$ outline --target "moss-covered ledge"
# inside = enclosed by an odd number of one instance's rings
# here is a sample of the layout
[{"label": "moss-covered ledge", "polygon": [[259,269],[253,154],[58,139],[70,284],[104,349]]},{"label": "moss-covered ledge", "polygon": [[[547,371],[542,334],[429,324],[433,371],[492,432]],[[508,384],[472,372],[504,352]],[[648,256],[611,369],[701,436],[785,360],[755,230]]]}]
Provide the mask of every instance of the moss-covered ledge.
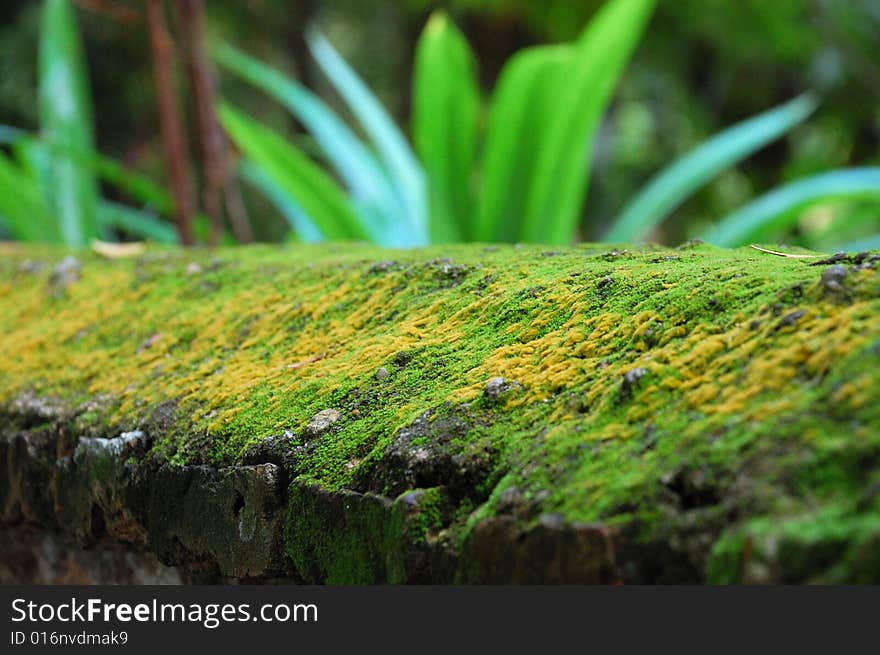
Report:
[{"label": "moss-covered ledge", "polygon": [[728,251],[692,243],[679,248],[461,246],[390,252],[364,246],[260,247],[213,251],[150,250],[136,257],[110,260],[88,253],[0,244],[0,520],[4,534],[47,534],[85,551],[118,548],[153,554],[191,580],[278,579],[314,582],[748,582],[880,581],[880,254],[787,259],[751,249]]}]

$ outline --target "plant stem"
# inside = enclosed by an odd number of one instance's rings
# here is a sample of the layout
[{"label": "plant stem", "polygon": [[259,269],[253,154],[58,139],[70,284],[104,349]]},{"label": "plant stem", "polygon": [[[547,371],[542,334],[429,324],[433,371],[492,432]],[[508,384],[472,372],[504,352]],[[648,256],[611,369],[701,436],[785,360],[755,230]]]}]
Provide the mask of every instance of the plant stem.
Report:
[{"label": "plant stem", "polygon": [[[204,209],[210,220],[209,243],[214,246],[219,243],[223,228],[222,193],[230,182],[227,166],[227,143],[215,113],[216,99],[215,83],[208,59],[205,42],[204,9],[204,0],[180,0],[176,4],[183,38],[186,44],[187,61],[199,131],[204,179],[204,186],[202,196]],[[252,232],[246,215],[227,207],[233,232],[239,242],[252,242]]]},{"label": "plant stem", "polygon": [[166,25],[162,0],[145,0],[146,12],[153,58],[153,66],[164,154],[173,200],[175,217],[182,244],[187,246],[195,244],[192,222],[194,210],[194,193],[188,165],[187,148],[177,96],[175,89],[173,43]]}]

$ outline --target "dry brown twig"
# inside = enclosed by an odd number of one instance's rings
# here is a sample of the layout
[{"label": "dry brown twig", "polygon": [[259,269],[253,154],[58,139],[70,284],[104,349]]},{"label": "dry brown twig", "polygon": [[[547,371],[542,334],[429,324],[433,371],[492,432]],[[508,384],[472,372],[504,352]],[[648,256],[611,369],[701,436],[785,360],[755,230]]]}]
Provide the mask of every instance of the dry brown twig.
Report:
[{"label": "dry brown twig", "polygon": [[145,0],[146,12],[153,58],[153,65],[163,147],[178,229],[183,245],[193,245],[195,241],[192,223],[195,206],[193,184],[190,175],[186,140],[176,89],[174,70],[174,44],[166,24],[163,0]]},{"label": "dry brown twig", "polygon": [[772,250],[761,247],[755,244],[750,244],[750,247],[758,251],[782,257],[789,258],[798,259],[817,258],[825,255],[812,255],[804,254],[786,253]]},{"label": "dry brown twig", "polygon": [[[227,142],[215,113],[216,97],[215,83],[208,58],[205,40],[205,9],[203,0],[178,0],[175,4],[191,86],[191,96],[197,118],[202,168],[204,175],[204,186],[202,195],[203,207],[210,221],[209,245],[218,245],[223,229],[223,194],[235,180],[228,173]],[[233,234],[239,242],[246,243],[253,240],[249,222],[237,206],[231,207],[227,201],[227,209]]]},{"label": "dry brown twig", "polygon": [[135,9],[119,3],[106,0],[75,0],[74,4],[81,9],[100,15],[104,16],[114,21],[127,25],[134,25],[139,23],[144,17]]}]

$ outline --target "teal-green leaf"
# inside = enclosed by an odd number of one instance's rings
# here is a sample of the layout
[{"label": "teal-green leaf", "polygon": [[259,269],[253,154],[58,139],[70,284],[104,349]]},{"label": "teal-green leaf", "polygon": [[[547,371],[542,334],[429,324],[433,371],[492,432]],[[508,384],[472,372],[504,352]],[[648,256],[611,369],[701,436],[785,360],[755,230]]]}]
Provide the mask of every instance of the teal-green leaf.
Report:
[{"label": "teal-green leaf", "polygon": [[308,44],[316,61],[339,93],[376,148],[403,206],[407,233],[414,235],[413,242],[406,245],[422,245],[428,242],[428,224],[425,173],[402,133],[376,97],[323,35],[313,28],[307,35]]},{"label": "teal-green leaf", "polygon": [[315,243],[323,240],[322,234],[296,200],[290,195],[271,177],[259,166],[247,161],[242,161],[238,168],[242,178],[261,192],[279,211],[286,220],[296,235],[298,241],[308,243]]},{"label": "teal-green leaf", "polygon": [[625,242],[637,240],[662,222],[678,205],[720,173],[784,134],[811,114],[817,103],[811,94],[805,94],[775,108],[726,129],[703,143],[663,170],[646,185],[621,213],[602,240],[612,242]]},{"label": "teal-green leaf", "polygon": [[880,250],[880,234],[876,234],[843,244],[839,249],[848,252],[860,252],[870,250]]},{"label": "teal-green leaf", "polygon": [[732,247],[758,242],[767,242],[779,236],[796,224],[801,210],[810,205],[822,202],[865,197],[880,197],[880,166],[839,170],[823,173],[791,182],[776,188],[754,200],[720,220],[716,225],[699,237],[705,241],[719,246]]},{"label": "teal-green leaf", "polygon": [[224,104],[219,111],[220,120],[232,140],[251,162],[258,166],[300,206],[325,238],[332,240],[359,240],[368,238],[368,231],[352,208],[343,192],[331,178],[305,155],[272,130]]},{"label": "teal-green leaf", "polygon": [[90,170],[101,180],[123,192],[135,201],[165,215],[171,215],[171,201],[168,192],[146,175],[130,170],[117,161],[92,150],[84,151],[60,144],[52,143],[21,130],[10,142],[13,151],[23,166],[33,173],[45,189],[45,195],[51,195],[51,164],[58,157],[68,159]]},{"label": "teal-green leaf", "polygon": [[151,212],[137,209],[118,203],[107,201],[101,201],[98,206],[98,216],[101,226],[119,229],[137,238],[146,239],[165,244],[179,244],[179,236],[175,227]]},{"label": "teal-green leaf", "polygon": [[[220,43],[211,49],[215,60],[225,68],[258,88],[279,102],[300,121],[314,138],[316,144],[351,193],[353,204],[372,217],[371,221],[379,223],[376,231],[379,243],[383,245],[408,245],[416,240],[415,236],[406,234],[402,227],[406,222],[405,210],[388,176],[375,156],[331,108],[313,93],[281,72],[224,43]],[[257,183],[265,190],[263,178]]]},{"label": "teal-green leaf", "polygon": [[61,242],[61,235],[47,205],[37,178],[29,171],[18,166],[0,151],[0,220],[11,237],[24,241]]}]

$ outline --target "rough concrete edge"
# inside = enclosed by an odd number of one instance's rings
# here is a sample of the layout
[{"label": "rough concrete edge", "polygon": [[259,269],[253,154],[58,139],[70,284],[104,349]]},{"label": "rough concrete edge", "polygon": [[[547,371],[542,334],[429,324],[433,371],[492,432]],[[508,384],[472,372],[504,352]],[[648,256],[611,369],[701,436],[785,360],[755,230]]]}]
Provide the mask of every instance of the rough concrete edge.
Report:
[{"label": "rough concrete edge", "polygon": [[70,414],[62,406],[32,396],[18,398],[6,408],[0,439],[0,458],[7,472],[0,484],[0,525],[14,530],[18,526],[45,531],[78,548],[122,547],[155,555],[162,564],[179,568],[187,582],[233,581],[311,583],[611,583],[625,575],[615,552],[625,552],[626,532],[600,525],[571,523],[558,516],[543,516],[528,523],[513,515],[487,516],[454,540],[436,530],[438,506],[444,499],[435,489],[410,490],[395,498],[346,490],[331,492],[302,480],[286,480],[283,468],[271,462],[216,468],[205,466],[173,466],[150,452],[154,436],[143,430],[126,431],[110,438],[71,434]]}]

